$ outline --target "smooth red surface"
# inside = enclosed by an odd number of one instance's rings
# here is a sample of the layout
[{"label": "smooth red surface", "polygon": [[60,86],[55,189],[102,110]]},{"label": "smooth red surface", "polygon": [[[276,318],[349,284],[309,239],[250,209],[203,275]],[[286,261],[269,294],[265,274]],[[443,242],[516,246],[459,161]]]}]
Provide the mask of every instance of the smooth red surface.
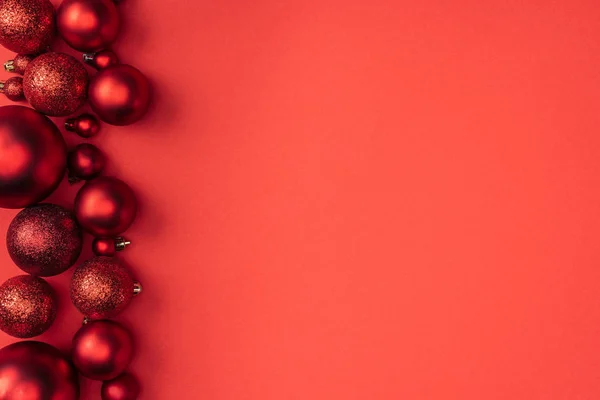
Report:
[{"label": "smooth red surface", "polygon": [[[122,128],[105,125],[94,141],[109,157],[108,171],[132,185],[140,200],[140,214],[126,235],[134,244],[119,255],[144,284],[144,291],[119,318],[136,336],[136,352],[130,368],[140,379],[143,400],[200,399],[223,400],[397,400],[534,400],[597,399],[600,389],[600,3],[591,0],[515,1],[446,0],[412,1],[269,0],[209,2],[126,0],[120,4],[124,29],[114,48],[122,61],[139,67],[153,83],[154,102],[146,118],[136,124]],[[63,296],[58,321],[42,339],[66,348],[81,321],[66,297],[69,274],[49,280]],[[70,205],[76,188],[64,183],[53,199]],[[0,246],[1,274],[6,277],[19,273]],[[84,383],[84,400],[98,399],[99,384]],[[1,210],[0,226],[7,227],[15,211]]]}]

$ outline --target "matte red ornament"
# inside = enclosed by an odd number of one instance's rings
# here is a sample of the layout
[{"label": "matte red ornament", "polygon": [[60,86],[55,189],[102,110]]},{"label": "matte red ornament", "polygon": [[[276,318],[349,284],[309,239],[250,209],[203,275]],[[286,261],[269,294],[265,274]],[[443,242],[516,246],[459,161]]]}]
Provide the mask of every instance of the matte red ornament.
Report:
[{"label": "matte red ornament", "polygon": [[21,275],[9,279],[0,286],[0,329],[11,336],[21,338],[29,338],[39,335],[47,330],[55,320],[57,309],[57,304],[54,293],[50,285],[42,279],[29,275]]},{"label": "matte red ornament", "polygon": [[75,213],[79,222],[84,229],[95,236],[104,237],[115,236],[125,231],[131,225],[135,218],[137,210],[137,204],[135,196],[130,187],[121,180],[111,177],[100,177],[86,183],[80,190],[75,199]]},{"label": "matte red ornament", "polygon": [[54,191],[64,175],[66,167],[66,146],[64,140],[57,127],[48,118],[33,110],[22,106],[6,106],[0,108],[0,208],[22,208],[41,201]]},{"label": "matte red ornament", "polygon": [[111,66],[118,64],[119,62],[117,55],[113,51],[109,50],[103,50],[96,53],[89,53],[83,54],[83,58],[84,62],[98,70],[104,69]]},{"label": "matte red ornament", "polygon": [[11,51],[18,53],[26,53],[28,54],[41,52],[49,45],[55,34],[54,6],[47,0],[0,0],[0,44]]},{"label": "matte red ornament", "polygon": [[129,330],[114,321],[106,320],[86,322],[73,337],[72,354],[72,359],[78,371],[84,376],[90,379],[104,381],[114,379],[125,371],[133,356],[133,340]]},{"label": "matte red ornament", "polygon": [[0,93],[5,94],[7,98],[13,101],[21,101],[25,99],[23,91],[23,81],[21,77],[13,77],[4,81],[0,81]]},{"label": "matte red ornament", "polygon": [[87,72],[82,64],[73,57],[67,54],[50,52],[40,55],[30,62],[25,71],[23,79],[23,85],[25,97],[36,110],[51,116],[68,116],[76,111],[86,102],[89,79]]},{"label": "matte red ornament", "polygon": [[73,213],[62,207],[54,204],[41,204],[28,207],[18,213],[12,221],[8,229],[6,242],[9,254],[16,265],[25,272],[38,276],[52,276],[57,275],[67,270],[77,261],[82,249],[83,235]]},{"label": "matte red ornament", "polygon": [[67,164],[70,177],[75,179],[88,180],[95,178],[101,173],[105,166],[106,162],[106,157],[96,146],[87,143],[83,143],[78,145],[68,153]]},{"label": "matte red ornament", "polygon": [[5,400],[77,400],[79,396],[79,385],[77,373],[75,369],[59,350],[48,344],[36,341],[21,341],[0,349],[0,399]]},{"label": "matte red ornament", "polygon": [[92,244],[92,249],[94,253],[98,256],[114,256],[116,252],[124,250],[131,242],[121,237],[115,238],[95,238]]},{"label": "matte red ornament", "polygon": [[144,116],[150,104],[151,94],[150,84],[145,76],[137,69],[129,65],[119,64],[101,70],[95,77],[90,84],[88,96],[90,105],[101,120],[110,124],[119,126],[132,124]]},{"label": "matte red ornament", "polygon": [[4,64],[4,69],[8,72],[10,72],[23,75],[27,66],[37,55],[25,54],[17,54],[14,59],[6,61]]},{"label": "matte red ornament", "polygon": [[70,46],[75,49],[84,52],[94,52],[108,47],[116,38],[118,34],[120,24],[119,15],[115,5],[111,0],[64,0],[59,7],[57,13],[57,24],[59,33]]},{"label": "matte red ornament", "polygon": [[128,373],[125,373],[109,381],[104,382],[101,389],[101,396],[102,400],[137,400],[140,393],[140,386],[136,378],[132,375]]},{"label": "matte red ornament", "polygon": [[112,317],[118,314],[127,307],[134,295],[137,286],[129,272],[116,258],[108,257],[95,257],[76,267],[71,282],[71,299],[76,308],[84,315],[92,319],[99,319]]},{"label": "matte red ornament", "polygon": [[100,125],[97,118],[90,114],[83,114],[75,118],[71,118],[66,120],[65,125],[65,130],[73,132],[83,138],[89,138],[93,137],[97,135],[100,129]]}]

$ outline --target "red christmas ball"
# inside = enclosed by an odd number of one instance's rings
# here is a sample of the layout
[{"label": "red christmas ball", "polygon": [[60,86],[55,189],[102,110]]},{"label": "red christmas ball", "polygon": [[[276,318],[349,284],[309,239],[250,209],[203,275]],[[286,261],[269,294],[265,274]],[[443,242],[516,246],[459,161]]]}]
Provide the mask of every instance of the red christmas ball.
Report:
[{"label": "red christmas ball", "polygon": [[69,131],[73,132],[83,138],[89,138],[93,137],[97,135],[100,129],[100,125],[96,117],[90,114],[83,114],[75,118],[71,118],[66,120],[65,125],[65,129]]},{"label": "red christmas ball", "polygon": [[67,54],[50,52],[40,55],[31,61],[26,68],[23,79],[23,87],[25,96],[34,109],[51,116],[68,116],[76,111],[86,102],[89,78],[84,66],[73,57]]},{"label": "red christmas ball", "polygon": [[133,340],[129,331],[121,325],[113,321],[107,320],[90,321],[82,326],[73,338],[72,359],[78,371],[84,376],[90,379],[104,381],[114,379],[125,371],[133,356]]},{"label": "red christmas ball", "polygon": [[57,304],[54,293],[50,285],[40,278],[29,275],[21,275],[9,279],[0,286],[0,329],[9,335],[20,338],[29,338],[39,335],[47,330],[55,320],[57,309]]},{"label": "red christmas ball", "polygon": [[47,0],[0,0],[0,44],[13,52],[31,54],[40,52],[48,46],[53,38],[55,33],[54,6]]},{"label": "red christmas ball", "polygon": [[114,256],[116,252],[124,250],[127,246],[132,243],[121,237],[115,238],[95,238],[92,244],[92,249],[95,255],[100,256]]},{"label": "red christmas ball", "polygon": [[85,230],[94,235],[103,237],[110,236],[115,236],[125,231],[131,225],[135,218],[137,210],[137,203],[133,192],[127,184],[120,180],[112,177],[100,177],[86,183],[80,190],[77,195],[75,201],[75,213],[78,220],[81,225]]},{"label": "red christmas ball", "polygon": [[70,176],[77,179],[88,180],[95,178],[101,173],[105,166],[106,162],[106,158],[102,152],[95,146],[87,143],[77,145],[73,150],[68,153],[67,164]]},{"label": "red christmas ball", "polygon": [[48,196],[58,185],[64,174],[66,167],[66,146],[63,138],[58,129],[49,119],[29,108],[17,106],[0,107],[0,208],[21,208],[39,202]]},{"label": "red christmas ball", "polygon": [[96,53],[88,53],[83,55],[83,60],[89,65],[99,70],[118,64],[119,62],[117,55],[113,51],[109,50],[103,50]]},{"label": "red christmas ball", "polygon": [[52,276],[57,275],[67,270],[75,263],[81,252],[83,240],[82,232],[72,212],[53,204],[40,204],[25,208],[15,216],[9,227],[6,241],[9,254],[17,266],[27,273],[38,276]]},{"label": "red christmas ball", "polygon": [[63,356],[59,350],[48,344],[36,341],[21,341],[0,349],[0,400],[39,400],[43,399],[62,400],[77,400],[79,396],[79,385],[77,373],[70,362]]},{"label": "red christmas ball", "polygon": [[129,65],[119,64],[101,70],[95,77],[90,84],[88,96],[90,105],[101,120],[110,124],[119,126],[132,124],[142,118],[149,107],[151,95],[150,85],[146,77],[137,69]]},{"label": "red christmas ball", "polygon": [[84,315],[92,319],[110,318],[118,314],[127,307],[134,295],[136,284],[129,272],[117,259],[110,257],[94,257],[77,267],[72,277],[70,291],[71,299],[76,308]]},{"label": "red christmas ball", "polygon": [[0,81],[0,93],[5,94],[7,98],[13,101],[20,101],[25,99],[23,91],[23,81],[21,77],[13,77],[4,81]]},{"label": "red christmas ball", "polygon": [[17,54],[13,59],[8,61],[4,63],[4,67],[7,72],[11,72],[22,75],[30,61],[32,61],[37,55],[25,54]]},{"label": "red christmas ball", "polygon": [[106,48],[115,40],[118,34],[120,24],[119,15],[115,5],[111,0],[64,0],[59,7],[57,13],[57,24],[59,33],[70,46],[75,49],[84,52],[92,52]]},{"label": "red christmas ball", "polygon": [[125,373],[109,381],[103,383],[101,391],[101,396],[102,400],[136,400],[140,393],[140,386],[136,378],[132,375],[128,373]]}]

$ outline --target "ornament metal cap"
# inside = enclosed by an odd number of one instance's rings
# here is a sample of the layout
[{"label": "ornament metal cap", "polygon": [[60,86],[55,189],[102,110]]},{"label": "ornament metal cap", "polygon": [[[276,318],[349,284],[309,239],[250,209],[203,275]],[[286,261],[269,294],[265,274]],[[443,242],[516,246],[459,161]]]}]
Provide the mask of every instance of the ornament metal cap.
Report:
[{"label": "ornament metal cap", "polygon": [[83,62],[88,63],[93,63],[94,59],[95,53],[85,53],[82,55],[83,61]]},{"label": "ornament metal cap", "polygon": [[5,71],[10,72],[14,71],[15,69],[14,64],[14,60],[9,60],[4,63],[4,67]]},{"label": "ornament metal cap", "polygon": [[137,281],[135,282],[134,283],[133,293],[135,297],[136,296],[142,293],[143,289],[143,288],[140,282]]},{"label": "ornament metal cap", "polygon": [[115,240],[115,249],[116,251],[120,251],[124,250],[127,246],[131,245],[131,242],[126,239],[122,237],[116,237]]}]

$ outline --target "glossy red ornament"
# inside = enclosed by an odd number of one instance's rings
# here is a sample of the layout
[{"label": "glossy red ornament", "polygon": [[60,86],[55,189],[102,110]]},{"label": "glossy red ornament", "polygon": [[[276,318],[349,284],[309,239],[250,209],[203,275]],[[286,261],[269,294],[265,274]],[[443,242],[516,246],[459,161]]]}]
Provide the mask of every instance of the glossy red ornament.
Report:
[{"label": "glossy red ornament", "polygon": [[78,145],[68,153],[67,164],[70,177],[83,180],[89,180],[97,177],[101,173],[105,166],[106,162],[106,156],[95,146],[88,143],[83,143]]},{"label": "glossy red ornament", "polygon": [[0,400],[77,400],[79,396],[79,385],[77,373],[73,366],[62,354],[59,350],[48,344],[36,341],[21,341],[0,349]]},{"label": "glossy red ornament", "polygon": [[59,7],[57,13],[57,24],[59,33],[67,43],[73,48],[79,51],[86,52],[94,52],[108,47],[116,38],[119,31],[120,21],[118,12],[114,3],[110,0],[64,0]]},{"label": "glossy red ornament", "polygon": [[0,44],[13,52],[31,54],[41,52],[49,45],[55,34],[54,6],[47,0],[0,0]]},{"label": "glossy red ornament", "polygon": [[132,375],[128,373],[125,373],[109,381],[104,382],[101,389],[101,396],[102,400],[137,400],[140,393],[140,386],[136,378]]},{"label": "glossy red ornament", "polygon": [[128,270],[115,258],[109,257],[95,257],[77,266],[72,277],[70,291],[72,301],[75,306],[83,315],[93,319],[109,318],[118,314],[128,306],[135,293],[137,286]]},{"label": "glossy red ornament", "polygon": [[9,226],[6,241],[9,255],[17,266],[27,273],[38,276],[52,276],[57,275],[67,270],[77,261],[82,249],[83,238],[82,231],[77,222],[73,213],[62,207],[54,204],[38,204],[24,209],[17,214]]},{"label": "glossy red ornament", "polygon": [[82,114],[77,117],[68,119],[67,119],[65,123],[65,130],[73,132],[83,138],[89,138],[93,137],[97,135],[100,129],[100,125],[96,117],[90,114]]},{"label": "glossy red ornament", "polygon": [[40,201],[47,197],[57,187],[65,173],[66,165],[66,146],[63,138],[58,129],[49,119],[32,109],[20,106],[6,106],[0,108],[0,208],[22,208]]},{"label": "glossy red ornament", "polygon": [[86,183],[80,190],[75,199],[75,213],[79,222],[84,229],[95,236],[103,237],[110,236],[115,236],[125,231],[131,225],[135,218],[137,210],[137,204],[135,196],[130,187],[121,180],[111,177],[100,177]]},{"label": "glossy red ornament", "polygon": [[83,58],[84,62],[98,70],[104,69],[111,66],[118,64],[119,62],[117,55],[113,51],[109,50],[103,50],[96,53],[89,53],[83,54]]},{"label": "glossy red ornament", "polygon": [[129,331],[121,325],[113,321],[107,320],[90,321],[83,325],[75,335],[73,339],[72,352],[72,359],[78,371],[84,376],[90,379],[107,381],[115,378],[125,371],[133,356],[133,340]]},{"label": "glossy red ornament", "polygon": [[29,338],[39,335],[47,330],[55,320],[57,309],[57,302],[53,291],[50,285],[42,279],[29,275],[21,275],[9,279],[0,286],[0,329],[11,336],[21,338]]},{"label": "glossy red ornament", "polygon": [[95,255],[100,256],[114,256],[116,252],[124,250],[131,242],[126,240],[122,237],[115,238],[95,238],[92,244],[92,249]]},{"label": "glossy red ornament", "polygon": [[87,72],[82,64],[73,57],[67,54],[50,52],[40,55],[31,61],[26,68],[23,78],[23,87],[25,96],[34,109],[51,116],[68,116],[76,111],[86,102],[89,79]]},{"label": "glossy red ornament", "polygon": [[90,83],[88,95],[90,105],[101,120],[113,125],[130,125],[143,117],[149,107],[151,96],[150,84],[145,76],[137,69],[129,65],[119,64],[101,70]]},{"label": "glossy red ornament", "polygon": [[25,99],[23,91],[23,81],[21,77],[12,77],[4,81],[0,81],[0,93],[5,94],[7,98],[13,101],[20,101]]},{"label": "glossy red ornament", "polygon": [[37,55],[25,54],[17,54],[14,59],[6,61],[4,64],[4,69],[8,72],[10,72],[22,75],[30,61],[32,61]]}]

